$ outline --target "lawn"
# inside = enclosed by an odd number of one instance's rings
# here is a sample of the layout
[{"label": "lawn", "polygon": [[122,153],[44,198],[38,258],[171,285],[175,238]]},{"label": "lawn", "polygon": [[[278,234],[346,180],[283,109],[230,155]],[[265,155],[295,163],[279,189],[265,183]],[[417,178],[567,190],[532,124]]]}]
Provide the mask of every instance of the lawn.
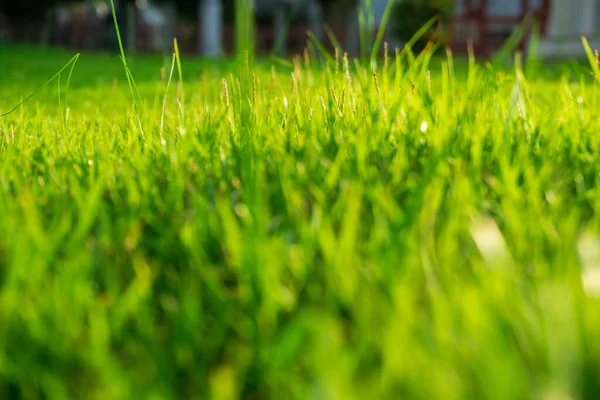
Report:
[{"label": "lawn", "polygon": [[[594,399],[600,392],[600,90],[588,64],[544,65],[531,59],[509,66],[422,54],[413,58],[405,53],[380,60],[376,68],[338,57],[329,62],[310,53],[292,63],[262,60],[255,63],[182,59],[182,80],[168,57],[138,56],[127,59],[137,88],[131,91],[118,55],[81,54],[67,88],[69,68],[13,113],[0,119],[0,399],[90,399]],[[45,83],[74,56],[70,52],[22,47],[0,48],[0,114],[8,111]]]}]

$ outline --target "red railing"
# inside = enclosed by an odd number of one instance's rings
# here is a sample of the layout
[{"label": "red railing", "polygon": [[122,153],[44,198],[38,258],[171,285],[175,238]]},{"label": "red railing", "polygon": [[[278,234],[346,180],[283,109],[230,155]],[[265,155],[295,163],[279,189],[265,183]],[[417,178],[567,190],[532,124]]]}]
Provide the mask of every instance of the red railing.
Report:
[{"label": "red railing", "polygon": [[[488,0],[462,0],[463,12],[452,17],[450,33],[452,40],[452,48],[457,52],[463,52],[467,51],[470,43],[472,43],[474,51],[479,54],[487,54],[503,43],[494,42],[489,26],[500,25],[516,26],[521,23],[527,21],[536,21],[540,24],[540,29],[542,36],[546,34],[550,10],[550,0],[541,0],[539,7],[533,6],[531,0],[520,0],[520,6],[519,13],[511,15],[491,15],[489,12],[489,4]],[[522,40],[520,45],[522,49],[526,45],[526,40]],[[525,28],[528,30],[532,27],[529,22]]]}]

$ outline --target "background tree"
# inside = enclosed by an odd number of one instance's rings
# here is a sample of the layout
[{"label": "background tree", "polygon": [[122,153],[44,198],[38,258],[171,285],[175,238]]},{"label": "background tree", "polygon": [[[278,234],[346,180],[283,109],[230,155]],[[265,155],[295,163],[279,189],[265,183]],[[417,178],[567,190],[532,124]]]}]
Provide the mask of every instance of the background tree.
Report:
[{"label": "background tree", "polygon": [[17,1],[9,0],[0,3],[0,12],[12,19],[16,19],[33,18],[38,19],[43,17],[48,9],[52,8],[60,2],[59,0],[19,0]]}]

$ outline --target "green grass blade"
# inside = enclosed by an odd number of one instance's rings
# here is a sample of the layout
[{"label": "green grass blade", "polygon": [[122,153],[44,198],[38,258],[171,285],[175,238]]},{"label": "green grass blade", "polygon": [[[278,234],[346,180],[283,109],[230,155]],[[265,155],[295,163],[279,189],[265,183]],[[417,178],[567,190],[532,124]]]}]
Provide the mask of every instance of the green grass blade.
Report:
[{"label": "green grass blade", "polygon": [[314,33],[309,31],[307,34],[312,43],[318,48],[320,52],[326,59],[329,64],[335,64],[335,60],[334,59],[329,53],[323,44],[316,36]]},{"label": "green grass blade", "polygon": [[385,9],[378,29],[372,51],[371,56],[371,61],[374,61],[376,58],[382,43],[385,32],[392,12],[396,3],[395,1],[389,1]]},{"label": "green grass blade", "polygon": [[336,49],[342,54],[343,50],[343,49],[334,32],[332,28],[327,24],[324,24],[324,29],[331,43],[334,47]]},{"label": "green grass blade", "polygon": [[66,70],[72,64],[76,62],[80,55],[80,53],[78,53],[54,75],[44,84],[36,90],[30,95],[19,103],[6,113],[0,114],[0,118],[7,116],[11,114],[32,98],[53,81],[53,80],[58,78],[62,72]]},{"label": "green grass blade", "polygon": [[181,101],[182,105],[184,103],[183,82],[183,74],[179,49],[178,43],[176,38],[173,39],[174,48],[174,52],[177,64],[177,68],[179,81],[180,88],[179,89],[181,92]]},{"label": "green grass blade", "polygon": [[417,42],[420,39],[440,20],[440,16],[435,16],[426,22],[411,38],[403,47],[401,55],[407,52],[412,52],[411,50]]},{"label": "green grass blade", "polygon": [[540,29],[538,24],[536,24],[533,29],[530,40],[528,48],[526,64],[526,70],[527,76],[531,79],[537,76],[540,70],[541,62],[539,55]]},{"label": "green grass blade", "polygon": [[141,118],[138,111],[137,106],[136,95],[137,89],[133,87],[135,86],[135,82],[128,66],[125,52],[118,23],[117,18],[114,0],[110,0],[111,10],[119,47],[121,58],[126,75],[133,103],[134,111],[136,112],[139,126],[142,135],[144,135],[144,130],[141,123]]},{"label": "green grass blade", "polygon": [[582,36],[582,43],[589,63],[596,80],[598,81],[600,78],[600,67],[599,62],[596,56],[592,50],[586,38]]},{"label": "green grass blade", "polygon": [[512,53],[516,50],[520,43],[523,39],[525,31],[525,21],[516,27],[515,28],[509,37],[501,48],[492,59],[492,64],[496,69],[505,67],[507,61]]},{"label": "green grass blade", "polygon": [[170,71],[164,96],[163,100],[161,116],[160,125],[160,131],[159,131],[161,143],[164,145],[164,118],[165,118],[167,98],[175,68],[176,62],[176,58],[175,53],[172,57],[172,61]]}]

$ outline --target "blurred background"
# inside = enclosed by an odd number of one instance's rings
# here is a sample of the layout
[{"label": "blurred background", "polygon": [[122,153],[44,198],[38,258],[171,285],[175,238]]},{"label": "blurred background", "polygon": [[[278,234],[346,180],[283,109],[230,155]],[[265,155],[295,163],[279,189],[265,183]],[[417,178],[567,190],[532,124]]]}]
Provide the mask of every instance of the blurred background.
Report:
[{"label": "blurred background", "polygon": [[[330,49],[338,45],[353,56],[360,51],[359,16],[363,13],[362,26],[366,28],[366,37],[374,37],[379,27],[385,25],[385,38],[391,48],[400,47],[433,16],[440,15],[441,21],[416,45],[421,47],[430,39],[441,40],[457,53],[465,53],[471,46],[478,55],[490,55],[503,44],[520,23],[525,32],[519,48],[526,49],[532,31],[538,28],[540,35],[539,51],[547,56],[568,57],[583,55],[580,36],[585,35],[594,44],[598,42],[600,27],[600,0],[305,0],[115,0],[116,13],[126,49],[131,52],[169,52],[172,38],[176,37],[183,53],[217,57],[232,53],[236,47],[236,29],[240,23],[239,8],[245,7],[252,17],[255,51],[259,54],[295,55],[302,52],[308,39],[307,32],[311,31]],[[109,0],[2,0],[0,7],[0,43],[37,43],[43,46],[54,46],[78,49],[113,50],[118,47]],[[393,11],[386,19],[386,10],[390,2],[394,3]]]}]

